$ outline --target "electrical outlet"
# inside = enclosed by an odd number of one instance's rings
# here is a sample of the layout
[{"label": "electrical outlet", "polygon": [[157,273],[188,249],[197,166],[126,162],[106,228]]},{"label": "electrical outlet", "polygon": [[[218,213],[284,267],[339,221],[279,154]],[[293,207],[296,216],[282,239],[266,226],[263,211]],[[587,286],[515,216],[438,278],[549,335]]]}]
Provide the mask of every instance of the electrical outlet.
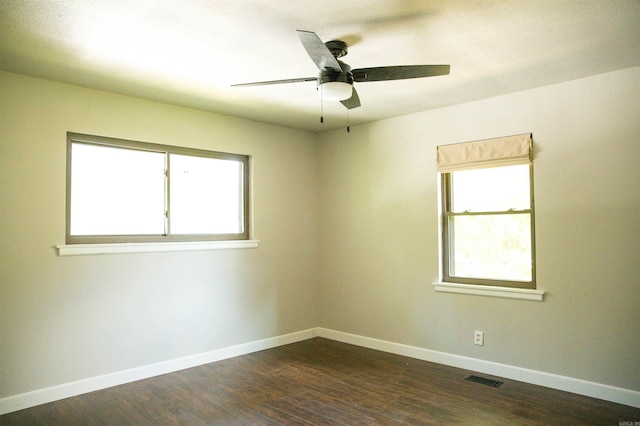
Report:
[{"label": "electrical outlet", "polygon": [[475,331],[474,336],[474,344],[476,345],[483,346],[484,344],[484,335],[483,331]]}]

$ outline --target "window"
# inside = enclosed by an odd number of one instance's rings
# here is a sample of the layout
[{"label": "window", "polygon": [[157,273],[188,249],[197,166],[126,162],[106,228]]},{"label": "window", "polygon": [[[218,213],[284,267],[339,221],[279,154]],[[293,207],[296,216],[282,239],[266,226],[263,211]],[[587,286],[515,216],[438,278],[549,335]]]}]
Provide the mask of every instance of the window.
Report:
[{"label": "window", "polygon": [[438,165],[441,175],[442,282],[483,285],[535,289],[535,256],[533,182],[533,165],[531,159],[531,135],[511,137],[438,147]]},{"label": "window", "polygon": [[248,156],[129,141],[72,133],[67,134],[67,244],[182,241],[248,240]]}]

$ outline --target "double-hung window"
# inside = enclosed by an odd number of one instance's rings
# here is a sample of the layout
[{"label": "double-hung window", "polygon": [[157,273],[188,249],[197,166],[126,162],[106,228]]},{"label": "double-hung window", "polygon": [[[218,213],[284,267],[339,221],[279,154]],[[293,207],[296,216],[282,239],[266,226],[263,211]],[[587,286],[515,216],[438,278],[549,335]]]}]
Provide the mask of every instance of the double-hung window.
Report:
[{"label": "double-hung window", "polygon": [[241,240],[248,240],[249,156],[100,137],[69,132],[67,136],[67,219],[66,244]]},{"label": "double-hung window", "polygon": [[450,145],[438,146],[437,159],[441,185],[441,269],[443,282],[535,289],[535,255],[532,140],[530,134]]}]

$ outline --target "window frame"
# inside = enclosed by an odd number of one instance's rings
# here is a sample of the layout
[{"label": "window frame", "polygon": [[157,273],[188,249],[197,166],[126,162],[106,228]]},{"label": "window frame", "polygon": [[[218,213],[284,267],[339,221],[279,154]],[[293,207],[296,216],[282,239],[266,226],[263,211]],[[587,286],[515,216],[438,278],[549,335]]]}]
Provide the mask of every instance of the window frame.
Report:
[{"label": "window frame", "polygon": [[[66,175],[66,216],[65,243],[69,245],[89,244],[133,243],[184,242],[228,241],[237,240],[250,240],[250,157],[247,155],[206,150],[113,138],[71,132],[67,132]],[[165,153],[165,233],[150,235],[71,235],[71,221],[72,147],[73,143],[87,144],[97,146],[103,146],[152,152]],[[242,229],[242,233],[210,234],[174,234],[166,233],[169,229],[170,213],[169,209],[170,199],[170,154],[238,161],[242,164]]]},{"label": "window frame", "polygon": [[[490,212],[452,212],[452,172],[440,172],[441,233],[440,237],[442,246],[441,255],[441,281],[445,283],[474,285],[526,289],[536,289],[536,261],[535,238],[535,215],[533,161],[529,165],[529,186],[530,208],[525,209]],[[531,281],[520,281],[464,277],[452,275],[450,273],[452,259],[451,255],[453,232],[449,225],[451,217],[481,215],[489,216],[498,215],[517,215],[520,214],[530,214],[531,250]]]}]

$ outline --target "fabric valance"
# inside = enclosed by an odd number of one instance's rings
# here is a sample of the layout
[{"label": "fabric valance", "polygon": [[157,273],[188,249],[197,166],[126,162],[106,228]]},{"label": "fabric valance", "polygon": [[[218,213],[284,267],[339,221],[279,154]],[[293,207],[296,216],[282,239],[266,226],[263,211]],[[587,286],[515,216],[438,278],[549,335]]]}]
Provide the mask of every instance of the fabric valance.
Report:
[{"label": "fabric valance", "polygon": [[526,134],[447,145],[438,146],[436,161],[439,172],[445,173],[464,170],[524,164],[530,164],[533,158],[532,137],[531,132]]}]

